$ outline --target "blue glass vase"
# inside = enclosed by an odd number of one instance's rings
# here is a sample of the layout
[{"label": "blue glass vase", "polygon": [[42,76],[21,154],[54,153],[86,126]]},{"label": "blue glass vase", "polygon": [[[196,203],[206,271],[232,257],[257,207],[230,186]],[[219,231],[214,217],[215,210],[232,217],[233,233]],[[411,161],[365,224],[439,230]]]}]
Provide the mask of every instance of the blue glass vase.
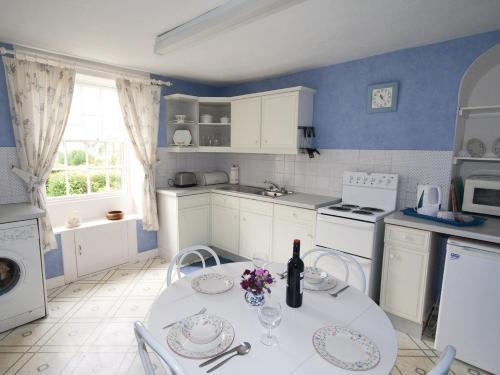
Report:
[{"label": "blue glass vase", "polygon": [[246,293],[245,291],[245,299],[248,304],[252,306],[262,306],[264,303],[265,296],[264,293],[259,294],[257,295],[247,291]]}]

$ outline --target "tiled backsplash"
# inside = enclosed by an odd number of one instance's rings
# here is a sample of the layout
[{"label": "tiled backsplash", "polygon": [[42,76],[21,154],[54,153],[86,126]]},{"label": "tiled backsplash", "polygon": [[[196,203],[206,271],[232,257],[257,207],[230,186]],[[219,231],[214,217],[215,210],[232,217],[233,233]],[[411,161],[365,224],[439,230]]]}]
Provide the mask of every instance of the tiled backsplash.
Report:
[{"label": "tiled backsplash", "polygon": [[[158,165],[157,186],[164,187],[177,171],[200,171],[223,170],[228,172],[233,163],[240,166],[240,183],[250,185],[262,185],[265,179],[271,180],[294,191],[336,196],[341,196],[342,175],[345,170],[358,171],[396,173],[401,177],[398,198],[398,208],[415,205],[417,184],[435,184],[442,187],[444,200],[443,207],[447,207],[449,186],[451,177],[452,151],[365,150],[321,150],[321,156],[311,159],[306,155],[273,155],[253,154],[169,153],[166,148],[160,147],[157,152],[160,161]],[[0,204],[27,201],[24,185],[18,177],[11,172],[10,166],[17,163],[15,147],[0,147]]]},{"label": "tiled backsplash", "polygon": [[167,180],[177,171],[185,170],[189,171],[220,170],[228,171],[233,164],[240,165],[240,183],[250,185],[263,185],[264,180],[268,179],[280,185],[285,185],[289,190],[326,195],[341,196],[343,171],[355,171],[397,173],[401,179],[398,196],[398,208],[415,205],[417,184],[436,184],[443,188],[443,207],[447,207],[452,161],[452,151],[418,151],[396,150],[321,150],[321,155],[311,159],[306,155],[219,154],[171,154],[164,149],[159,149],[158,186],[167,186]]}]

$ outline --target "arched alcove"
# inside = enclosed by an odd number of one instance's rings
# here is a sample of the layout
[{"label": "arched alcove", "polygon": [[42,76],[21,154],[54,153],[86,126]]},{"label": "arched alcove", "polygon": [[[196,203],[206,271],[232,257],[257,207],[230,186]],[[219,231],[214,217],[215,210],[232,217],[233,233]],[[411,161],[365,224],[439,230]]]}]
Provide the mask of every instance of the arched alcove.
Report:
[{"label": "arched alcove", "polygon": [[[482,55],[468,68],[462,79],[459,95],[459,110],[457,116],[455,138],[454,158],[455,166],[452,174],[466,178],[471,175],[484,174],[495,174],[500,176],[500,158],[494,154],[492,149],[495,141],[500,138],[500,44],[497,44]],[[485,144],[485,154],[480,158],[468,157],[465,153],[467,142],[473,138],[478,138]]]}]

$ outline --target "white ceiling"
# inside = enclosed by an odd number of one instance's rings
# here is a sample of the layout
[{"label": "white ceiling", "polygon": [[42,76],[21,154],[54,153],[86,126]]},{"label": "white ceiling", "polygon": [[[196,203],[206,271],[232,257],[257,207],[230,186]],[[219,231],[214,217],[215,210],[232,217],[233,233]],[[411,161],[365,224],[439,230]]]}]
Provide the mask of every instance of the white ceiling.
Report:
[{"label": "white ceiling", "polygon": [[437,42],[488,31],[500,29],[500,0],[310,0],[210,39],[200,44],[161,56],[153,54],[154,39],[156,35],[191,19],[227,1],[220,0],[0,0],[0,40],[72,56],[165,75],[219,84],[252,80],[351,60],[400,49]]}]

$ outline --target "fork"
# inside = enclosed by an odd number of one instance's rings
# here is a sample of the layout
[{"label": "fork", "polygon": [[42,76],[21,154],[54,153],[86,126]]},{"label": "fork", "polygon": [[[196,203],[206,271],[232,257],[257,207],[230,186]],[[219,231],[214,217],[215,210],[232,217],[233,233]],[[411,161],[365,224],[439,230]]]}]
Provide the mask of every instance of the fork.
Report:
[{"label": "fork", "polygon": [[338,295],[344,291],[348,288],[349,288],[349,285],[346,285],[346,286],[342,288],[336,292],[332,293],[328,293],[333,297],[338,297]]},{"label": "fork", "polygon": [[[206,309],[208,308],[204,307],[197,313],[190,316],[190,317],[203,314],[208,310]],[[163,327],[163,329],[167,329],[167,328],[171,327],[179,322],[184,319],[182,319],[173,322]]]},{"label": "fork", "polygon": [[280,279],[284,279],[287,275],[287,271],[285,271],[282,273],[277,272],[277,273],[280,278]]}]

